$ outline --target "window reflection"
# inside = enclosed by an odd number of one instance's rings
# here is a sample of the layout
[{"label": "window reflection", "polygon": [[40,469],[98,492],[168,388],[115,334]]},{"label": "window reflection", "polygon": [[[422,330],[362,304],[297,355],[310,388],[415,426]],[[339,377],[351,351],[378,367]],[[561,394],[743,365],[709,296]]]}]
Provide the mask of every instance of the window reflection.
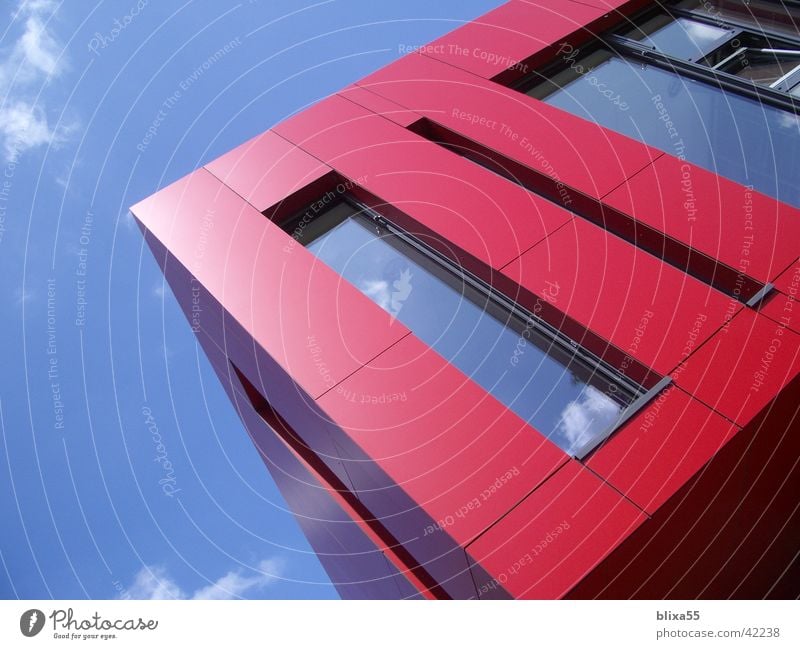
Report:
[{"label": "window reflection", "polygon": [[[528,94],[681,158],[790,204],[800,207],[800,179],[796,172],[800,162],[800,132],[796,115],[654,66],[631,61],[601,49],[592,53],[583,60],[528,90]],[[598,86],[612,89],[629,108],[623,111],[616,104],[598,95]],[[574,73],[579,64],[591,72],[583,74]],[[672,123],[673,128],[667,128],[665,117]]]},{"label": "window reflection", "polygon": [[702,58],[733,35],[734,30],[707,24],[684,18],[674,18],[666,14],[659,14],[624,34],[625,36],[639,41],[644,45],[663,53],[687,60],[694,61]]},{"label": "window reflection", "polygon": [[800,34],[800,7],[793,6],[788,2],[778,2],[767,0],[749,0],[745,3],[741,0],[683,0],[675,5],[682,9],[691,10],[717,21],[722,20],[734,20],[758,31],[767,30],[786,35],[796,37]]},{"label": "window reflection", "polygon": [[[568,453],[572,454],[602,433],[616,420],[632,398],[569,351],[496,303],[491,297],[468,284],[460,277],[359,212],[348,203],[343,202],[318,217],[320,223],[307,247],[315,255],[458,368]],[[322,234],[326,222],[333,227]]]}]

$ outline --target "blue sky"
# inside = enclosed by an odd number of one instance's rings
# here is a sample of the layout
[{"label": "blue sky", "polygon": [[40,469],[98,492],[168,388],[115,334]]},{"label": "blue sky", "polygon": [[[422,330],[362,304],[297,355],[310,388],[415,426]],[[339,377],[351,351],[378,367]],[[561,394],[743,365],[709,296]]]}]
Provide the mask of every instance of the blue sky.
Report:
[{"label": "blue sky", "polygon": [[[93,3],[28,0],[0,4],[0,288],[3,306],[0,387],[0,512],[0,597],[34,598],[196,597],[335,598],[335,591],[244,432],[126,208],[306,106],[397,58],[405,46],[422,44],[501,3],[497,0],[403,1],[349,0],[245,0],[238,4],[149,0]],[[229,53],[211,65],[203,63],[226,44]]]}]

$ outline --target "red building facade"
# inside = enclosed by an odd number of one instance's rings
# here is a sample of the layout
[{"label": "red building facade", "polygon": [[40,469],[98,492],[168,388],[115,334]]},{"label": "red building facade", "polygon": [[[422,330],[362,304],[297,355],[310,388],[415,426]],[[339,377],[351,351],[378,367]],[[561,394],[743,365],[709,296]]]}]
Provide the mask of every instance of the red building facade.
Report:
[{"label": "red building facade", "polygon": [[[800,216],[796,177],[800,139],[791,73],[781,68],[780,85],[759,86],[732,68],[738,41],[770,37],[785,50],[797,39],[790,19],[765,0],[754,3],[759,29],[722,1],[717,16],[680,2],[666,18],[647,3],[616,0],[511,1],[294,116],[132,207],[148,243],[269,470],[342,596],[362,598],[659,598],[796,597],[800,592],[800,431],[796,419],[800,394],[800,311],[794,306],[800,277]],[[348,274],[355,252],[337,265],[311,244],[355,216],[375,225],[372,235],[422,260],[415,266],[445,280],[507,328],[513,345],[484,347],[473,371],[424,331],[426,285],[420,269],[390,276],[388,286],[361,285]],[[708,130],[704,142],[722,160],[711,171],[673,94],[653,92],[637,100],[631,87],[602,76],[620,62],[693,85],[760,107],[789,129],[771,150],[772,170],[753,154],[743,172],[721,146],[732,137],[700,101],[695,109]],[[567,442],[532,422],[561,389],[498,388],[537,348],[543,358],[558,357],[572,381],[588,388],[553,415]],[[711,33],[701,57],[676,55],[657,35],[678,21],[697,20]],[[594,120],[559,104],[541,85],[566,79],[607,112]],[[633,138],[613,121],[637,113],[646,128]],[[571,437],[576,416],[586,433]],[[648,38],[655,54],[636,49]],[[603,407],[585,397],[603,393]],[[463,339],[470,346],[478,324]]]}]

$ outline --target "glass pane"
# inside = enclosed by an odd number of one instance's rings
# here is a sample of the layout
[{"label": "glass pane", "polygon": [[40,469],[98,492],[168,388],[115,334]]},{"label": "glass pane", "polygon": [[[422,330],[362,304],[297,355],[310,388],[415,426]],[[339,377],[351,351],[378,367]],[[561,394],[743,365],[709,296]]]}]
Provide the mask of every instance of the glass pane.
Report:
[{"label": "glass pane", "polygon": [[769,195],[796,206],[800,205],[800,121],[796,115],[650,65],[642,64],[606,54],[597,66],[585,66],[588,72],[574,76],[565,84],[546,82],[532,89],[529,94],[585,118],[644,142]]},{"label": "glass pane", "polygon": [[763,85],[769,86],[796,68],[800,63],[800,52],[793,54],[786,54],[750,49],[744,49],[729,61],[721,65],[717,69],[742,77]]},{"label": "glass pane", "polygon": [[627,37],[640,41],[643,45],[648,46],[660,52],[690,61],[695,61],[701,59],[712,50],[719,46],[733,35],[734,31],[684,18],[674,19],[666,14],[660,14],[648,20],[623,35]]},{"label": "glass pane", "polygon": [[[631,398],[616,386],[603,379],[573,355],[536,332],[434,261],[344,203],[339,209],[349,209],[353,215],[313,241],[307,248],[391,315],[412,330],[414,334],[568,453],[574,453],[613,423]],[[329,215],[324,213],[319,219],[324,225]],[[338,214],[332,214],[332,224],[338,221]]]},{"label": "glass pane", "polygon": [[746,2],[739,0],[684,0],[676,5],[681,8],[692,10],[716,20],[730,19],[751,26],[757,31],[767,30],[786,35],[797,37],[800,33],[800,8],[791,6],[787,3],[764,0],[750,0]]}]

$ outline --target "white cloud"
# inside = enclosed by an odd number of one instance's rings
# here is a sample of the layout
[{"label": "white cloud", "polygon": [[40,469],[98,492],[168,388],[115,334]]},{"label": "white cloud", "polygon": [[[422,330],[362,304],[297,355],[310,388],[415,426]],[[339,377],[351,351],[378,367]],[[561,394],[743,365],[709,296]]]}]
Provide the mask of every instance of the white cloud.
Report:
[{"label": "white cloud", "polygon": [[568,453],[572,453],[578,450],[594,436],[615,421],[619,414],[619,406],[607,396],[592,386],[587,386],[578,399],[569,403],[563,410],[559,424],[559,430],[567,439],[570,443]]},{"label": "white cloud", "polygon": [[185,593],[168,575],[165,569],[157,566],[145,566],[138,572],[132,584],[122,596],[126,599],[148,599],[152,600],[169,599],[186,599]]},{"label": "white cloud", "polygon": [[16,160],[19,155],[30,149],[46,144],[60,144],[74,128],[60,129],[50,128],[46,114],[46,106],[40,93],[41,87],[66,68],[65,59],[59,58],[60,46],[46,24],[57,4],[51,0],[22,0],[14,16],[16,24],[9,29],[10,34],[21,23],[22,32],[10,47],[0,51],[0,136],[5,161]]},{"label": "white cloud", "polygon": [[800,132],[800,116],[786,112],[782,112],[780,116],[780,125],[783,127],[791,130]]},{"label": "white cloud", "polygon": [[49,128],[46,117],[42,109],[22,102],[0,107],[0,132],[3,136],[3,148],[6,161],[16,160],[19,154],[31,148],[53,141],[56,134]]},{"label": "white cloud", "polygon": [[273,559],[265,559],[259,563],[255,571],[248,574],[232,570],[212,584],[198,590],[193,594],[192,599],[234,599],[242,596],[246,593],[259,590],[274,582],[282,571],[282,563]]},{"label": "white cloud", "polygon": [[383,309],[388,311],[391,300],[391,294],[388,282],[383,280],[363,280],[359,289],[364,293]]},{"label": "white cloud", "polygon": [[164,568],[156,566],[145,566],[137,574],[132,585],[120,597],[126,599],[149,599],[154,600],[167,599],[222,600],[241,598],[248,594],[254,594],[275,581],[283,571],[283,563],[275,559],[266,559],[259,562],[255,568],[247,570],[238,569],[230,571],[211,584],[200,588],[189,594],[174,581]]},{"label": "white cloud", "polygon": [[38,13],[28,17],[25,23],[25,31],[17,43],[15,49],[20,57],[28,66],[46,75],[54,74],[59,69],[58,45],[45,26]]}]

